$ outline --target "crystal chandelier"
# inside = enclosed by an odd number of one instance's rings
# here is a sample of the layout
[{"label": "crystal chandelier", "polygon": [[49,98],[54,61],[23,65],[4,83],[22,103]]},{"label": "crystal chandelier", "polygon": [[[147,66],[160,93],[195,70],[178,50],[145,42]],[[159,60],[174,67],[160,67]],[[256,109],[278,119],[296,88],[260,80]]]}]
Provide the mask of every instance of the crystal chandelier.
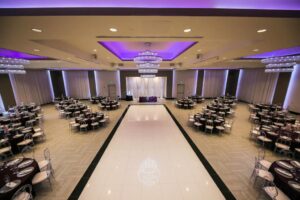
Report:
[{"label": "crystal chandelier", "polygon": [[278,57],[274,57],[263,59],[260,61],[264,64],[266,64],[265,72],[292,72],[294,68],[295,65],[300,62],[300,56],[298,55],[296,56],[290,56]]},{"label": "crystal chandelier", "polygon": [[[151,50],[146,50],[146,51],[138,53],[138,56],[133,59],[133,60],[138,68],[139,73],[157,73],[160,66],[160,64],[162,61],[163,60],[162,57],[158,56],[158,53],[150,51]],[[150,49],[151,43],[147,42],[149,43],[145,43],[145,46]]]},{"label": "crystal chandelier", "polygon": [[0,74],[24,74],[27,72],[24,69],[24,65],[31,63],[29,61],[29,60],[22,59],[10,58],[4,57],[0,57]]}]

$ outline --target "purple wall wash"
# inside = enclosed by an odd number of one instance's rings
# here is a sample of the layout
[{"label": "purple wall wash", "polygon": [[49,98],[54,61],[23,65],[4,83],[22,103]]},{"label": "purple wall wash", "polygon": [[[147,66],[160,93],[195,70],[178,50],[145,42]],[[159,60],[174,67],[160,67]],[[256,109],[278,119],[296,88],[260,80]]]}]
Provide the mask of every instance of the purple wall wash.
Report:
[{"label": "purple wall wash", "polygon": [[32,60],[45,60],[49,59],[48,57],[40,56],[29,54],[22,52],[12,50],[1,48],[0,49],[0,57],[5,57],[21,59]]},{"label": "purple wall wash", "polygon": [[276,50],[253,55],[242,57],[242,59],[262,59],[271,57],[282,56],[287,56],[300,54],[300,46],[295,46],[297,47],[294,47],[283,49]]},{"label": "purple wall wash", "polygon": [[300,10],[300,0],[253,0],[249,1],[235,0],[188,0],[184,1],[180,0],[119,0],[55,0],[48,1],[32,0],[0,0],[0,8],[45,8],[80,7],[90,7],[106,8],[104,7],[119,8],[206,8],[229,9],[245,9],[268,10]]},{"label": "purple wall wash", "polygon": [[119,58],[120,60],[125,61],[131,61],[135,57],[139,54],[138,53],[146,50],[150,50],[158,53],[158,55],[162,57],[164,61],[170,61],[174,59],[190,48],[198,42],[190,41],[186,41],[158,42],[152,42],[151,44],[151,48],[147,49],[144,42],[134,42],[112,41],[99,41],[98,43],[104,47],[109,51]]}]

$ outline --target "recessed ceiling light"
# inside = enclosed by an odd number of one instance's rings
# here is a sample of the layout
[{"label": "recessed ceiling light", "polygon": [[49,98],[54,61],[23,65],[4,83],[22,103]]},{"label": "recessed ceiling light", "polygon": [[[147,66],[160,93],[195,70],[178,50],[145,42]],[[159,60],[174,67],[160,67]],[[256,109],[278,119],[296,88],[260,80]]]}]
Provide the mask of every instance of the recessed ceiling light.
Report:
[{"label": "recessed ceiling light", "polygon": [[258,52],[260,50],[258,49],[253,49],[254,52]]},{"label": "recessed ceiling light", "polygon": [[185,29],[184,30],[185,33],[191,32],[191,29],[189,28]]},{"label": "recessed ceiling light", "polygon": [[32,27],[32,31],[40,33],[43,31],[41,29],[33,28]]},{"label": "recessed ceiling light", "polygon": [[41,50],[37,49],[32,49],[36,52],[39,52]]},{"label": "recessed ceiling light", "polygon": [[203,50],[201,49],[196,50],[199,52],[200,52]]},{"label": "recessed ceiling light", "polygon": [[262,33],[267,31],[267,29],[261,29],[257,30],[257,33]]},{"label": "recessed ceiling light", "polygon": [[71,60],[71,58],[69,57],[66,59]]},{"label": "recessed ceiling light", "polygon": [[110,28],[109,30],[112,32],[116,32],[119,31],[115,28]]},{"label": "recessed ceiling light", "polygon": [[94,52],[97,52],[97,49],[93,49]]}]

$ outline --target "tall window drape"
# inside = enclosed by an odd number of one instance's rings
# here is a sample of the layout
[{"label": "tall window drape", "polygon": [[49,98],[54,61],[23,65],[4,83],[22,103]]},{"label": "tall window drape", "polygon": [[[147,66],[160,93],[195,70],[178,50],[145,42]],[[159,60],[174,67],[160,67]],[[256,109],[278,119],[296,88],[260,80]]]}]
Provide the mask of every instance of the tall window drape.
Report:
[{"label": "tall window drape", "polygon": [[278,78],[279,73],[266,73],[265,74],[264,69],[243,69],[245,70],[241,70],[239,85],[237,93],[238,95],[238,99],[251,103],[272,103],[272,99],[274,94]]},{"label": "tall window drape", "polygon": [[88,71],[64,71],[64,78],[67,96],[74,97],[72,98],[85,99],[90,98],[90,91],[89,84]]},{"label": "tall window drape", "polygon": [[204,77],[202,95],[205,97],[217,97],[223,95],[224,95],[226,85],[226,81],[228,72],[227,70],[205,70],[204,73]]},{"label": "tall window drape", "polygon": [[126,82],[127,94],[131,94],[135,98],[137,98],[141,96],[154,96],[162,98],[166,96],[166,85],[167,81],[165,80],[168,78],[164,77],[147,78],[135,77],[126,77]]},{"label": "tall window drape", "polygon": [[23,75],[24,74],[10,74],[10,78],[14,93],[16,102],[18,104],[22,103],[22,102],[26,104],[33,102],[37,104],[43,104],[48,103],[52,101],[50,84],[48,76],[46,70],[27,70],[27,73]]}]

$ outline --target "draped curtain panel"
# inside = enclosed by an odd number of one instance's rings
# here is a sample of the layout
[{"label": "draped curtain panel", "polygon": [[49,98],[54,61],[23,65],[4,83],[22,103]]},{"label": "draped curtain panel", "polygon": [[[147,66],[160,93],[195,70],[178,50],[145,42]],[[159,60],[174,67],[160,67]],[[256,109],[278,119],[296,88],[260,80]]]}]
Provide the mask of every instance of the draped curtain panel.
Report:
[{"label": "draped curtain panel", "polygon": [[196,93],[197,86],[197,82],[198,76],[197,78],[198,72],[197,70],[176,70],[174,74],[174,87],[173,92],[174,90],[173,96],[176,97],[177,97],[177,84],[184,84],[184,96],[186,97],[197,94]]},{"label": "draped curtain panel", "polygon": [[120,89],[118,72],[116,71],[106,71],[102,70],[104,71],[95,71],[95,76],[96,92],[98,96],[108,96],[108,87],[107,89],[108,84],[115,84],[116,86],[117,97],[118,96],[120,96]]},{"label": "draped curtain panel", "polygon": [[224,95],[225,91],[227,75],[228,75],[228,70],[205,70],[204,73],[204,77],[202,95],[205,97],[211,98],[212,97],[216,97]]},{"label": "draped curtain panel", "polygon": [[64,71],[66,84],[65,82],[67,96],[74,97],[72,98],[85,99],[90,98],[90,91],[89,84],[88,71]]},{"label": "draped curtain panel", "polygon": [[165,77],[145,78],[137,77],[126,77],[126,82],[127,94],[131,94],[135,98],[137,98],[141,96],[155,96],[161,98],[166,97],[166,88],[167,78]]},{"label": "draped curtain panel", "polygon": [[27,72],[25,75],[21,74],[10,74],[10,78],[14,93],[16,102],[19,106],[22,102],[26,104],[33,102],[37,104],[43,104],[47,103],[52,102],[51,91],[50,84],[47,72],[46,70],[27,70]]},{"label": "draped curtain panel", "polygon": [[265,74],[264,69],[243,69],[245,70],[241,70],[240,79],[238,85],[239,83],[237,94],[238,99],[251,103],[265,103],[269,104],[273,102],[272,101],[274,94],[278,78],[279,73],[266,73]]},{"label": "draped curtain panel", "polygon": [[292,73],[287,92],[284,104],[284,107],[291,111],[298,113],[300,113],[300,102],[299,104],[300,98],[300,66],[299,64],[295,66],[294,65],[294,70]]}]

